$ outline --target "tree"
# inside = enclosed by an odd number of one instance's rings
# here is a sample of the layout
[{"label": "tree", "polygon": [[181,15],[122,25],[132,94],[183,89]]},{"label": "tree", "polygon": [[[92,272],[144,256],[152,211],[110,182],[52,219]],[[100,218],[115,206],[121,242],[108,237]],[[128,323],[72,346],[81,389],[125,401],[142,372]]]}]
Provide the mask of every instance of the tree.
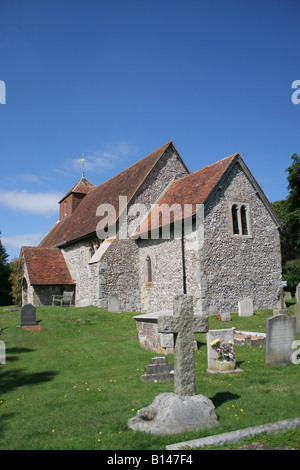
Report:
[{"label": "tree", "polygon": [[20,259],[15,259],[11,261],[10,266],[10,275],[9,279],[11,286],[11,292],[12,300],[15,305],[21,305],[22,303],[22,282],[23,278],[22,265],[21,257]]},{"label": "tree", "polygon": [[291,291],[295,291],[295,287],[300,281],[300,156],[294,153],[291,157],[293,163],[285,170],[288,174],[287,178],[288,184],[289,194],[285,200],[277,201],[272,204],[272,205],[278,216],[285,226],[285,228],[281,233],[281,248],[283,271],[283,277],[288,283],[288,287]]},{"label": "tree", "polygon": [[10,305],[11,303],[11,299],[10,292],[11,288],[9,280],[10,272],[10,268],[8,262],[8,255],[6,251],[4,246],[2,244],[1,237],[0,239],[0,304],[1,306],[6,305]]}]

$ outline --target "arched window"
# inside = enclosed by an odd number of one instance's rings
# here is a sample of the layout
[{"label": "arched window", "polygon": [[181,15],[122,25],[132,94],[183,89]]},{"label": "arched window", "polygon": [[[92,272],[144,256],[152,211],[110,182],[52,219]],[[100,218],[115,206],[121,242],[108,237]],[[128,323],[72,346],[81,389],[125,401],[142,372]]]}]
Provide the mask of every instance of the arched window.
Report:
[{"label": "arched window", "polygon": [[245,206],[241,206],[241,216],[242,230],[242,234],[244,235],[248,235],[247,217],[247,210]]},{"label": "arched window", "polygon": [[152,282],[152,263],[151,259],[149,255],[147,255],[146,260],[146,282]]},{"label": "arched window", "polygon": [[236,204],[235,203],[232,207],[232,218],[233,230],[233,234],[239,234],[239,230],[238,215],[238,208]]}]

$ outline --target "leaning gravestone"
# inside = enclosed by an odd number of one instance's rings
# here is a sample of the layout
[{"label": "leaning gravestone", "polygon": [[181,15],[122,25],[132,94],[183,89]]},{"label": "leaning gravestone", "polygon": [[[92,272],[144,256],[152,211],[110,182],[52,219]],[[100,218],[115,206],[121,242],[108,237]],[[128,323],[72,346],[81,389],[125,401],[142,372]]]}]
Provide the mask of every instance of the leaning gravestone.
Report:
[{"label": "leaning gravestone", "polygon": [[36,311],[35,307],[31,304],[27,304],[23,306],[21,310],[21,320],[20,327],[27,326],[37,325],[36,318]]},{"label": "leaning gravestone", "polygon": [[136,416],[127,422],[129,430],[148,432],[154,434],[172,434],[209,427],[218,424],[217,417],[214,411],[214,406],[211,400],[204,396],[195,394],[194,336],[194,332],[207,332],[208,326],[208,315],[193,315],[193,296],[179,295],[174,298],[173,309],[173,314],[159,319],[159,328],[161,332],[173,333],[175,337],[174,342],[175,347],[174,356],[174,393],[163,393],[158,395],[150,406],[141,409]]},{"label": "leaning gravestone", "polygon": [[238,302],[238,313],[240,317],[245,317],[254,315],[253,314],[253,302],[251,298],[250,297],[246,297]]},{"label": "leaning gravestone", "polygon": [[296,340],[296,318],[289,315],[281,314],[266,319],[266,364],[276,366],[280,366],[285,365],[291,362],[292,355],[294,351],[292,347],[293,342]]}]

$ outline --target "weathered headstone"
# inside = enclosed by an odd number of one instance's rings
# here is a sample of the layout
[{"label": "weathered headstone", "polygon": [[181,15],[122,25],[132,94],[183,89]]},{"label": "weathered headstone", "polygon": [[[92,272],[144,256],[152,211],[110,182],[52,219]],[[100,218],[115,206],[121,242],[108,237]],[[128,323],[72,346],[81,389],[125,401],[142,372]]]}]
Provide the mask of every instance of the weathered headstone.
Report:
[{"label": "weathered headstone", "polygon": [[286,308],[285,299],[284,301],[285,293],[282,286],[280,286],[277,291],[276,293],[277,301],[275,309],[273,311],[274,315],[283,314],[289,314],[289,310]]},{"label": "weathered headstone", "polygon": [[294,351],[292,344],[296,339],[296,318],[289,315],[281,314],[266,319],[266,364],[276,366],[286,365],[291,362],[291,357]]},{"label": "weathered headstone", "polygon": [[221,315],[221,320],[222,322],[226,322],[231,321],[231,317],[230,312],[222,312]]},{"label": "weathered headstone", "polygon": [[296,332],[300,332],[300,302],[296,303],[298,304],[295,304],[294,308],[294,312],[296,320]]},{"label": "weathered headstone", "polygon": [[185,295],[179,295],[174,298],[173,309],[173,316],[167,316],[159,319],[159,331],[173,333],[175,337],[174,368],[174,387],[175,393],[163,393],[158,395],[151,405],[140,410],[136,416],[128,421],[128,428],[135,431],[142,431],[154,434],[173,434],[185,431],[200,429],[218,424],[217,417],[214,411],[214,406],[211,400],[204,396],[195,394],[194,336],[194,332],[206,332],[208,325],[208,315],[194,316],[193,311],[193,297]]},{"label": "weathered headstone", "polygon": [[6,364],[6,346],[4,342],[2,341],[0,341],[0,364]]},{"label": "weathered headstone", "polygon": [[109,295],[108,298],[108,311],[112,313],[120,313],[120,309],[119,300],[117,296],[115,295]]},{"label": "weathered headstone", "polygon": [[145,373],[140,377],[141,381],[146,382],[166,382],[174,380],[174,364],[169,364],[167,357],[155,357],[150,359],[150,365],[145,366]]},{"label": "weathered headstone", "polygon": [[297,286],[295,295],[297,302],[300,302],[300,282]]},{"label": "weathered headstone", "polygon": [[26,326],[30,326],[35,325],[37,324],[36,319],[36,311],[35,307],[31,304],[27,304],[23,306],[21,310],[21,321],[20,325],[21,327]]},{"label": "weathered headstone", "polygon": [[246,297],[238,302],[238,312],[239,316],[243,317],[252,316],[253,314],[253,302],[251,298],[250,297]]}]

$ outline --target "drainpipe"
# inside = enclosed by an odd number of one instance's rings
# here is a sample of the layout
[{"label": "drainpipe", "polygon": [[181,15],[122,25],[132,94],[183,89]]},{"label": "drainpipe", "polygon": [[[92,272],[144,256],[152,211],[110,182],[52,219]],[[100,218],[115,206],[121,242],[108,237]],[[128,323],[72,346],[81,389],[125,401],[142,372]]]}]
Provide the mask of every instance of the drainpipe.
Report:
[{"label": "drainpipe", "polygon": [[186,275],[185,256],[185,252],[184,233],[184,221],[182,221],[182,233],[181,242],[182,260],[182,266],[183,284],[183,294],[185,294],[187,293],[186,282]]}]

